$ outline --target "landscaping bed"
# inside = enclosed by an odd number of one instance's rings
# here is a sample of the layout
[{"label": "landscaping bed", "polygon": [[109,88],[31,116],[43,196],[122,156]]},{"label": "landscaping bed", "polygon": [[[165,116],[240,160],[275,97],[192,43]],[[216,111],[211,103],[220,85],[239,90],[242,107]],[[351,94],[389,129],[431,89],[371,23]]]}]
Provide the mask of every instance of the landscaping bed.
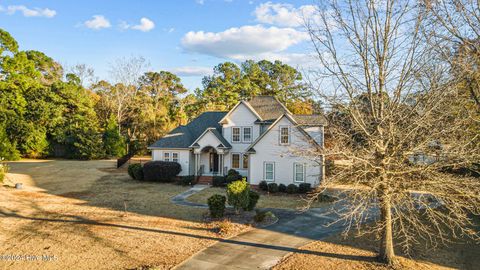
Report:
[{"label": "landscaping bed", "polygon": [[[257,205],[258,208],[267,208],[290,209],[298,209],[304,207],[307,203],[305,199],[306,195],[304,194],[293,194],[277,193],[273,194],[262,191],[258,191],[261,195]],[[226,196],[226,189],[219,187],[212,187],[203,190],[187,198],[188,201],[198,203],[206,204],[209,197],[215,194],[218,194]],[[326,205],[328,203],[322,202],[314,202],[311,207],[321,207]]]}]

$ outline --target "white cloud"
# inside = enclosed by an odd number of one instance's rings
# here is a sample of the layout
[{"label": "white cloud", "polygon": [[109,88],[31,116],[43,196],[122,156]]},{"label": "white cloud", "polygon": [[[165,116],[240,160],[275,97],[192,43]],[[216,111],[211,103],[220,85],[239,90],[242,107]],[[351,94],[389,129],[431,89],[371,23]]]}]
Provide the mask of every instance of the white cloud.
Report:
[{"label": "white cloud", "polygon": [[318,14],[315,5],[304,5],[297,8],[290,4],[278,3],[267,2],[261,4],[257,6],[253,14],[258,22],[263,23],[281,26],[292,27],[298,27],[303,25],[305,19],[310,20],[319,21]]},{"label": "white cloud", "polygon": [[198,4],[203,5],[205,1],[203,0],[196,0],[194,1]]},{"label": "white cloud", "polygon": [[187,76],[185,77],[192,76],[204,76],[212,74],[213,72],[211,67],[195,66],[185,66],[181,67],[178,67],[169,69],[170,71],[171,72],[179,76]]},{"label": "white cloud", "polygon": [[147,32],[152,30],[153,28],[154,30],[155,25],[153,21],[145,17],[142,17],[140,20],[140,24],[135,25],[131,25],[123,21],[120,24],[120,28],[125,29],[131,29],[138,30],[143,32]]},{"label": "white cloud", "polygon": [[181,43],[183,48],[188,51],[224,58],[230,58],[235,59],[239,57],[250,56],[252,57],[264,53],[281,52],[292,46],[300,43],[308,39],[307,33],[291,28],[266,27],[259,25],[253,26],[244,26],[237,28],[230,28],[222,32],[208,32],[200,31],[196,32],[192,31],[188,32],[182,39]]},{"label": "white cloud", "polygon": [[17,11],[22,13],[24,17],[42,17],[51,18],[55,16],[56,15],[56,11],[48,8],[34,8],[32,9],[27,7],[23,5],[11,5],[6,8],[0,7],[0,12],[5,12],[10,15],[14,15]]},{"label": "white cloud", "polygon": [[137,30],[144,31],[142,32],[147,32],[153,29],[154,29],[155,25],[153,21],[147,18],[143,17],[140,20],[140,24],[132,26],[131,28]]},{"label": "white cloud", "polygon": [[110,28],[111,26],[111,25],[108,19],[107,19],[102,15],[94,15],[92,19],[90,20],[85,21],[84,24],[87,28],[98,30],[104,28]]}]

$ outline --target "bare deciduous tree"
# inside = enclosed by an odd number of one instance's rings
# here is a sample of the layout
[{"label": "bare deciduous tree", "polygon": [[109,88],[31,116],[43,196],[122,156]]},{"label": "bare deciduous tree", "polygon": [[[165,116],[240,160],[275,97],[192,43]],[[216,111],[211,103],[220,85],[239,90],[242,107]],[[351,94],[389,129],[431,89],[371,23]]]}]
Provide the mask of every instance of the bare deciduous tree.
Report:
[{"label": "bare deciduous tree", "polygon": [[[83,86],[88,87],[97,83],[99,78],[95,76],[95,74],[94,69],[84,64],[77,64],[69,68],[70,72],[76,75],[80,80],[80,82]],[[88,83],[88,85],[84,84]]]},{"label": "bare deciduous tree", "polygon": [[[122,123],[127,117],[129,113],[129,106],[135,99],[140,87],[139,82],[140,77],[147,69],[149,65],[143,57],[133,57],[127,58],[120,58],[110,65],[110,74],[116,85],[112,85],[105,81],[100,81],[92,88],[98,93],[105,96],[109,104],[103,104],[109,106],[114,111],[119,130],[120,133]],[[128,131],[130,137],[135,131]]]},{"label": "bare deciduous tree", "polygon": [[451,67],[452,77],[456,78],[459,83],[464,85],[473,101],[475,102],[477,111],[480,111],[480,5],[478,0],[471,0],[438,1],[425,1],[429,12],[428,22],[425,25],[424,30],[429,37],[429,42],[433,45],[432,47],[438,54],[439,58],[447,62]]},{"label": "bare deciduous tree", "polygon": [[[422,27],[429,10],[417,1],[373,0],[332,0],[327,4],[320,4],[314,20],[305,20],[320,65],[311,84],[320,83],[316,87],[319,97],[329,107],[326,148],[306,154],[314,156],[324,155],[327,160],[342,160],[347,161],[345,166],[336,166],[324,180],[311,199],[315,199],[324,189],[341,185],[347,186],[346,196],[341,196],[346,208],[340,214],[341,219],[349,224],[346,230],[359,227],[361,232],[372,232],[380,236],[379,259],[389,265],[395,262],[394,239],[399,239],[398,244],[408,251],[412,244],[423,238],[434,245],[449,240],[448,232],[478,238],[477,234],[470,229],[472,214],[480,214],[480,187],[478,179],[454,173],[456,169],[469,166],[480,158],[480,134],[465,133],[465,128],[473,123],[469,113],[456,97],[457,93],[448,77],[448,66],[438,61],[423,34]],[[365,228],[365,223],[372,214],[377,221]],[[457,108],[454,113],[450,108]]]}]

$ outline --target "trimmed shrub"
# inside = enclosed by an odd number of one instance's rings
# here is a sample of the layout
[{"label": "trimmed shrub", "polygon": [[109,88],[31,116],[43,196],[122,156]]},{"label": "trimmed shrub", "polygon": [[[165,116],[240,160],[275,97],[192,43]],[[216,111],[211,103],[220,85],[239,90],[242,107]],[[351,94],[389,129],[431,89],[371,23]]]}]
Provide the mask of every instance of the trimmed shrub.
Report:
[{"label": "trimmed shrub", "polygon": [[228,172],[226,178],[225,176],[225,180],[226,184],[229,184],[235,181],[238,181],[243,179],[243,178],[239,173],[239,172],[233,169],[230,169]]},{"label": "trimmed shrub", "polygon": [[243,179],[241,175],[227,175],[225,179],[225,181],[228,185],[229,184],[233,182],[238,181]]},{"label": "trimmed shrub", "polygon": [[246,211],[252,211],[255,207],[260,197],[259,193],[255,192],[256,191],[249,190],[249,199],[248,204],[246,208],[243,209]]},{"label": "trimmed shrub", "polygon": [[229,169],[227,173],[227,177],[229,175],[239,175],[239,172],[234,169]]},{"label": "trimmed shrub", "polygon": [[268,192],[273,193],[277,193],[279,190],[278,185],[275,183],[269,183],[268,186]]},{"label": "trimmed shrub", "polygon": [[268,191],[268,185],[266,181],[261,181],[259,184],[259,188],[264,191]]},{"label": "trimmed shrub", "polygon": [[248,208],[249,202],[249,192],[250,188],[248,183],[244,180],[239,180],[241,181],[235,181],[227,185],[227,197],[229,205],[233,206],[236,212],[238,213],[240,209],[244,209]]},{"label": "trimmed shrub", "polygon": [[226,197],[224,196],[219,194],[215,194],[208,198],[208,204],[211,217],[218,218],[222,217],[224,216]]},{"label": "trimmed shrub", "polygon": [[254,217],[254,221],[258,223],[262,222],[265,219],[266,215],[266,213],[268,212],[257,209],[256,211],[256,215]]},{"label": "trimmed shrub", "polygon": [[303,183],[299,184],[298,192],[301,193],[307,193],[311,191],[311,184],[309,183]]},{"label": "trimmed shrub", "polygon": [[184,186],[193,185],[195,180],[195,176],[193,175],[189,175],[187,176],[180,176],[176,182],[178,184]]},{"label": "trimmed shrub", "polygon": [[278,188],[279,190],[279,192],[281,192],[285,193],[287,188],[284,184],[280,184]]},{"label": "trimmed shrub", "polygon": [[212,186],[217,187],[224,187],[226,184],[226,178],[223,176],[214,176],[212,182]]},{"label": "trimmed shrub", "polygon": [[274,214],[272,212],[268,211],[262,211],[257,209],[256,211],[256,215],[254,217],[254,221],[258,223],[265,221],[265,219],[272,219],[272,220],[276,218]]},{"label": "trimmed shrub", "polygon": [[137,163],[133,164],[130,164],[127,169],[127,171],[130,177],[134,179],[136,179],[134,175],[134,171],[137,170],[137,169],[142,167],[141,164]]},{"label": "trimmed shrub", "polygon": [[297,185],[293,184],[289,184],[286,189],[286,192],[289,194],[294,194],[298,192],[298,188]]},{"label": "trimmed shrub", "polygon": [[149,181],[168,182],[172,182],[177,175],[181,172],[181,166],[178,162],[156,161],[151,161],[144,164],[143,171],[145,180]]},{"label": "trimmed shrub", "polygon": [[145,180],[144,179],[144,174],[143,167],[141,166],[137,167],[134,167],[133,171],[134,179],[141,181]]}]

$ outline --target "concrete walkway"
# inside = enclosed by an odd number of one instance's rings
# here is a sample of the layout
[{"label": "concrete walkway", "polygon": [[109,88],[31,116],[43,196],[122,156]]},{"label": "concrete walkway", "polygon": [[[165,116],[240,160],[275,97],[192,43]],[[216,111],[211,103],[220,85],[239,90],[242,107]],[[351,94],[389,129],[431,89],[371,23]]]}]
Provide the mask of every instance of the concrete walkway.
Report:
[{"label": "concrete walkway", "polygon": [[198,208],[208,208],[208,205],[186,201],[186,198],[205,189],[211,187],[208,185],[201,185],[197,184],[188,190],[182,193],[175,196],[171,199],[171,202],[177,205],[193,207]]},{"label": "concrete walkway", "polygon": [[[322,208],[312,208],[306,212],[300,213],[294,210],[278,209],[265,209],[273,212],[279,219],[277,223],[262,229],[254,229],[230,239],[221,240],[217,243],[201,251],[174,268],[175,269],[190,269],[194,270],[213,269],[269,269],[275,265],[286,255],[291,252],[307,252],[298,249],[298,248],[311,242],[341,232],[344,228],[342,224],[334,224],[327,227],[328,224],[337,219],[336,211],[332,211],[332,206],[326,206]],[[207,185],[195,185],[194,187],[170,199],[174,204],[200,208],[208,208],[208,205],[186,201],[186,198],[210,186]],[[335,206],[337,211],[339,206]]]},{"label": "concrete walkway", "polygon": [[336,224],[329,227],[324,227],[336,219],[335,214],[332,214],[330,207],[320,208],[312,209],[304,213],[299,214],[292,210],[272,210],[279,219],[279,222],[266,228],[260,229],[254,229],[250,231],[239,235],[231,239],[221,240],[212,246],[205,249],[196,254],[179,265],[174,269],[269,269],[275,265],[286,255],[291,252],[306,252],[298,249],[298,248],[311,242],[339,232],[343,230],[342,224]]}]

